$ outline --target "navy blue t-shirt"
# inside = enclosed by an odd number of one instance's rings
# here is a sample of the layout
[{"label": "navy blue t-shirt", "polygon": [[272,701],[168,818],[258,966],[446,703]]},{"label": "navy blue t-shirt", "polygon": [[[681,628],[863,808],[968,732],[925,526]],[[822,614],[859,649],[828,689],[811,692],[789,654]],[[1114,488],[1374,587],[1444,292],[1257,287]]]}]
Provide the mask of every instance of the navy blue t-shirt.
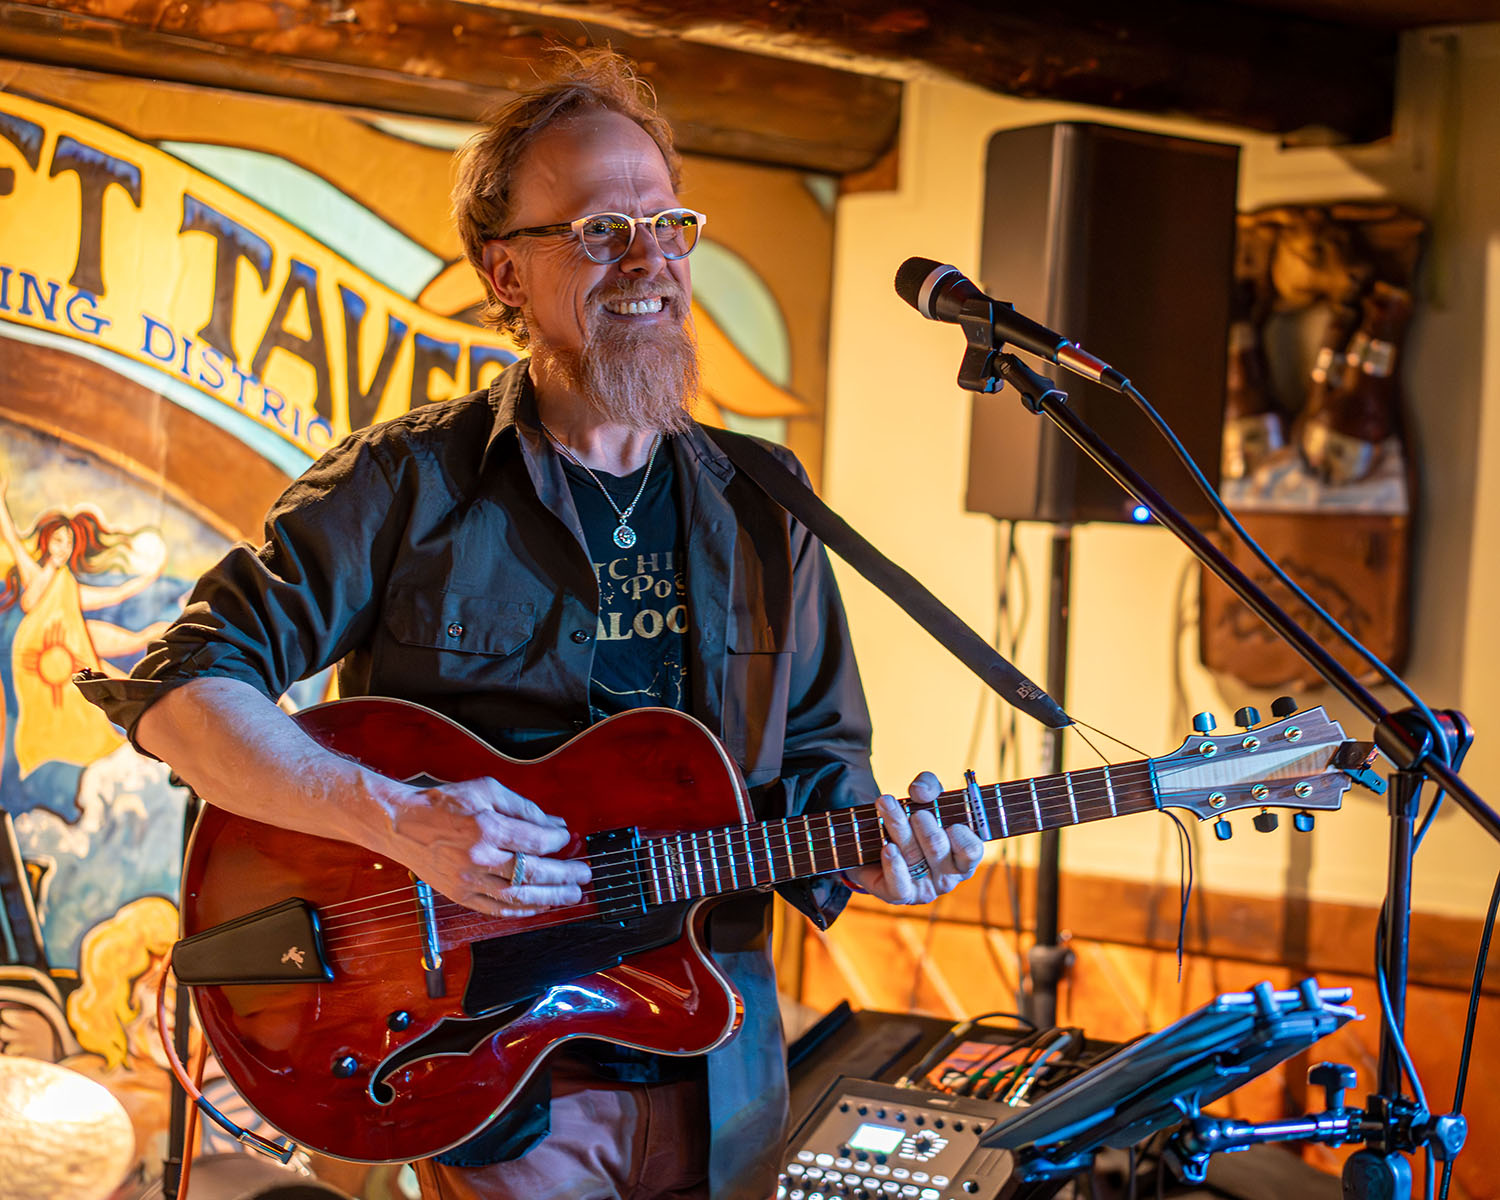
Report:
[{"label": "navy blue t-shirt", "polygon": [[647,467],[622,478],[597,471],[598,482],[576,464],[563,461],[589,550],[600,593],[600,610],[590,688],[591,722],[633,708],[655,706],[685,710],[688,696],[687,633],[689,620],[680,519],[676,504],[671,451],[665,441],[657,450],[644,491],[627,522],[636,539],[629,548],[621,548],[613,537],[621,521],[601,491],[601,481],[620,508],[628,506],[641,486]]}]

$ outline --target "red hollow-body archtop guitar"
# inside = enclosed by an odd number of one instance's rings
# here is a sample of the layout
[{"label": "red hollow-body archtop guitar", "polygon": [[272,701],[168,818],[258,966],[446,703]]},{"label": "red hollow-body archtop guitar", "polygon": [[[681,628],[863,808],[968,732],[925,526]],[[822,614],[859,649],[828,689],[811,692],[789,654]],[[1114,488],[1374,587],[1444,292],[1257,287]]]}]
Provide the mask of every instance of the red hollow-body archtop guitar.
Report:
[{"label": "red hollow-body archtop guitar", "polygon": [[[739,996],[708,955],[703,929],[708,907],[716,898],[875,861],[884,839],[874,804],[764,823],[753,818],[741,777],[719,742],[694,719],[665,709],[638,709],[593,726],[543,760],[512,760],[428,709],[394,700],[361,697],[307,709],[295,719],[319,743],[394,779],[433,782],[492,776],[566,821],[573,838],[561,856],[588,858],[594,875],[581,904],[522,919],[481,916],[433,891],[397,863],[343,842],[295,833],[204,807],[184,867],[183,939],[174,950],[174,969],[193,992],[203,1029],[227,1076],[255,1111],[291,1139],[334,1156],[370,1162],[401,1161],[435,1154],[467,1140],[509,1104],[549,1051],[571,1038],[598,1038],[671,1055],[703,1054],[732,1038],[742,1018]],[[1300,826],[1318,809],[1334,809],[1374,754],[1368,743],[1350,742],[1320,708],[1225,737],[1196,735],[1163,757],[989,786],[974,783],[940,796],[935,813],[944,824],[966,823],[987,840],[1171,806],[1207,819],[1242,809],[1295,808]]]}]

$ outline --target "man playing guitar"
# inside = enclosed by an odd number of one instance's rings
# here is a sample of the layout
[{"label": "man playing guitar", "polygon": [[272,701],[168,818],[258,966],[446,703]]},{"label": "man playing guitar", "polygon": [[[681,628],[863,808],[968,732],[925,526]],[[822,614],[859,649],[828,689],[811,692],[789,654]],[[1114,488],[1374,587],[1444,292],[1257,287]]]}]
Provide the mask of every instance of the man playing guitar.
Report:
[{"label": "man playing guitar", "polygon": [[[435,892],[488,917],[527,917],[578,904],[591,878],[564,822],[496,779],[389,778],[321,745],[273,702],[293,682],[337,663],[341,696],[393,696],[431,708],[514,759],[538,759],[610,715],[650,705],[691,714],[723,741],[761,819],[848,808],[878,796],[869,765],[869,721],[842,608],[822,546],[743,477],[687,413],[697,385],[688,257],[707,219],[678,200],[679,165],[670,130],[624,61],[599,52],[579,58],[568,75],[506,105],[464,151],[453,203],[467,254],[488,288],[487,321],[527,342],[531,353],[488,388],[354,433],[296,481],[269,513],[265,545],[234,548],[199,584],[182,618],[152,647],[130,680],[81,683],[142,750],[168,762],[209,804],[272,826],[353,844],[404,866]],[[739,1034],[704,1054],[678,1057],[592,1039],[565,1041],[487,1130],[418,1164],[424,1197],[767,1196],[773,1192],[787,1117],[787,1089],[769,941],[770,895],[758,887],[716,903],[705,922],[709,950],[744,1002]],[[779,885],[786,899],[824,928],[858,887],[893,905],[928,902],[974,874],[983,844],[965,824],[941,825],[886,796],[878,801],[887,841],[879,861]],[[909,788],[912,801],[932,801],[940,785],[925,772]]]}]

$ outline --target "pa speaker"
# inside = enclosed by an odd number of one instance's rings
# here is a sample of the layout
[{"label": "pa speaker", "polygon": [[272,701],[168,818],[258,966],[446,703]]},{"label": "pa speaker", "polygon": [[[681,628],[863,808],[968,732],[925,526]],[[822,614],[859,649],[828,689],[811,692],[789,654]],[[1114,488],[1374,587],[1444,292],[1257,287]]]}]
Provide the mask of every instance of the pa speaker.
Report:
[{"label": "pa speaker", "polygon": [[[1212,483],[1218,481],[1236,221],[1238,147],[1082,123],[1055,123],[997,132],[988,145],[980,275],[982,289],[1083,346],[1127,375],[1172,426]],[[1033,415],[1010,389],[973,397],[966,508],[1001,518],[1063,522],[1133,520],[1134,500],[1043,416]],[[1167,445],[1128,398],[1072,374],[1057,377],[1074,410],[1167,499],[1200,526],[1213,525],[1211,510]]]}]

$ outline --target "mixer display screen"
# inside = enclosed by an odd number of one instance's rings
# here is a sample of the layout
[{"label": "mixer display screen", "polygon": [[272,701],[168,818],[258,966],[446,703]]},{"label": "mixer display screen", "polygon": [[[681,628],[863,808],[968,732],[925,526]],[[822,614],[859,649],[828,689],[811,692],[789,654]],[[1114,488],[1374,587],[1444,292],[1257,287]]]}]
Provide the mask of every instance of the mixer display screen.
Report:
[{"label": "mixer display screen", "polygon": [[852,1149],[884,1154],[892,1153],[902,1142],[905,1136],[905,1130],[869,1123],[862,1123],[848,1138],[846,1144]]}]

